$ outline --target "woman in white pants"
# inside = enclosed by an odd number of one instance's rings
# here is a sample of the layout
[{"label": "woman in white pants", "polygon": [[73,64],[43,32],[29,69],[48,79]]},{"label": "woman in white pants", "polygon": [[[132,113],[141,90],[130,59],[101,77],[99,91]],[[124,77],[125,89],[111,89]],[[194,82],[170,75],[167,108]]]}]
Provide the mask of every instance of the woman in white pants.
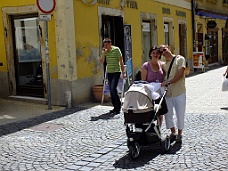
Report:
[{"label": "woman in white pants", "polygon": [[[166,127],[171,130],[171,133],[170,137],[171,139],[175,138],[177,143],[182,141],[182,132],[184,128],[184,118],[186,107],[186,97],[185,76],[185,59],[183,56],[177,55],[172,54],[168,45],[161,45],[160,47],[160,51],[165,58],[165,62],[163,66],[163,68],[165,71],[166,75],[163,84],[162,82],[162,86],[168,86],[168,90],[166,96],[166,100],[168,109],[168,113],[165,115]],[[174,113],[176,114],[177,124],[178,133],[176,136],[176,130],[174,122]],[[168,77],[168,71],[172,60],[173,60],[173,64],[172,64],[170,72]]]}]

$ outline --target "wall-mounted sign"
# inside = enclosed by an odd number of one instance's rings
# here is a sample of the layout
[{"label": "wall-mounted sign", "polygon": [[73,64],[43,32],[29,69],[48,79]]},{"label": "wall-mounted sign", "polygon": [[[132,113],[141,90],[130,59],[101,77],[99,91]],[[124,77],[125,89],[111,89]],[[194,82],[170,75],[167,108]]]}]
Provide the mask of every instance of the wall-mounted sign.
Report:
[{"label": "wall-mounted sign", "polygon": [[42,21],[51,21],[51,14],[40,14],[39,16],[39,20]]},{"label": "wall-mounted sign", "polygon": [[169,25],[168,24],[164,24],[164,32],[167,33],[169,32]]},{"label": "wall-mounted sign", "polygon": [[143,22],[142,25],[142,31],[145,32],[150,32],[150,23],[147,22]]},{"label": "wall-mounted sign", "polygon": [[47,14],[53,12],[55,8],[56,4],[55,0],[37,0],[36,3],[37,1],[37,5],[40,11]]},{"label": "wall-mounted sign", "polygon": [[162,13],[165,14],[171,14],[170,9],[171,8],[162,8]]},{"label": "wall-mounted sign", "polygon": [[176,10],[176,16],[179,16],[187,18],[186,17],[186,12]]},{"label": "wall-mounted sign", "polygon": [[217,24],[216,22],[212,20],[213,21],[208,21],[207,26],[209,28],[214,28],[218,25]]},{"label": "wall-mounted sign", "polygon": [[127,0],[126,4],[127,2],[127,7],[130,8],[138,9],[138,5],[136,1]]}]

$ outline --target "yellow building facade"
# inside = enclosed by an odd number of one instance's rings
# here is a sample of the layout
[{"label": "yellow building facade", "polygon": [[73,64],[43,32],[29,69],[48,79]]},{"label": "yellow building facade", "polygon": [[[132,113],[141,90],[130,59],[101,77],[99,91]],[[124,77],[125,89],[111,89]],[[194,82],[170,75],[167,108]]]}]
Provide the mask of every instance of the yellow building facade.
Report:
[{"label": "yellow building facade", "polygon": [[228,1],[226,0],[196,0],[195,3],[195,10],[196,14],[195,18],[196,36],[196,50],[199,51],[205,52],[206,58],[208,58],[209,59],[205,62],[208,66],[216,64],[223,64],[223,63],[227,64],[228,62],[228,6]]},{"label": "yellow building facade", "polygon": [[[5,98],[10,96],[31,97],[35,97],[47,100],[51,95],[51,103],[54,105],[65,105],[70,102],[75,105],[93,100],[92,86],[103,83],[104,67],[99,61],[102,45],[102,39],[109,36],[112,40],[114,45],[119,46],[126,62],[128,58],[132,59],[131,71],[133,79],[143,63],[148,60],[148,55],[149,49],[152,45],[169,44],[173,53],[183,55],[190,65],[193,48],[192,16],[191,1],[178,0],[174,1],[170,0],[63,0],[56,0],[56,5],[54,10],[51,14],[51,19],[48,23],[48,28],[46,28],[46,22],[40,20],[42,14],[37,7],[35,0],[23,0],[15,2],[14,0],[0,2],[1,9],[0,24],[0,41],[2,49],[0,52],[0,64],[0,80],[2,84],[0,91],[0,97]],[[50,77],[50,87],[48,84],[48,77]],[[130,40],[130,44],[126,44],[126,40]]]}]

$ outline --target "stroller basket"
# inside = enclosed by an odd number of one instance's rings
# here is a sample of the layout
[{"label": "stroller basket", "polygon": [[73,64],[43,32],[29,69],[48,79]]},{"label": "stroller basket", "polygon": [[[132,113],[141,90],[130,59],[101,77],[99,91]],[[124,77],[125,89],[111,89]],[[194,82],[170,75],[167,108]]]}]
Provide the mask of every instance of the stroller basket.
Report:
[{"label": "stroller basket", "polygon": [[151,121],[154,117],[154,111],[150,111],[143,113],[133,113],[133,110],[129,110],[128,113],[124,112],[124,119],[125,123],[134,123],[139,124],[151,122]]}]

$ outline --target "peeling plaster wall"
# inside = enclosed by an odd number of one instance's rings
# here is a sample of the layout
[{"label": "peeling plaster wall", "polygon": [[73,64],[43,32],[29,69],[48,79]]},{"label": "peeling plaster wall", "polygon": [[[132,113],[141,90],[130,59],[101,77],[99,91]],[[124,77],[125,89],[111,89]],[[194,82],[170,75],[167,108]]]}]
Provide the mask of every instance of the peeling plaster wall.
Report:
[{"label": "peeling plaster wall", "polygon": [[[79,64],[78,69],[79,70],[78,73],[79,74],[78,76],[79,78],[83,78],[85,73],[79,71],[84,70],[84,66],[83,65],[87,65],[90,66],[87,71],[88,72],[92,75],[96,75],[99,74],[103,66],[100,62],[99,60],[100,58],[99,53],[99,49],[97,47],[91,46],[86,46],[88,47],[77,48],[76,55],[77,53],[77,58],[78,62],[77,63]],[[85,63],[82,65],[81,64],[80,66],[81,62]]]},{"label": "peeling plaster wall", "polygon": [[51,90],[52,94],[51,98],[52,100],[52,104],[55,105],[65,106],[67,102],[66,101],[65,92],[67,91],[71,91],[72,95],[72,102],[73,106],[84,103],[89,101],[93,101],[92,89],[93,85],[98,84],[100,83],[95,80],[100,80],[99,75],[98,77],[92,78],[86,78],[73,81],[61,80],[56,79],[52,79],[51,86]]},{"label": "peeling plaster wall", "polygon": [[56,29],[56,47],[57,53],[58,73],[58,79],[63,80],[73,80],[77,79],[77,69],[76,56],[76,45],[75,34],[74,9],[73,0],[65,0],[63,1],[56,1],[55,23]]}]

